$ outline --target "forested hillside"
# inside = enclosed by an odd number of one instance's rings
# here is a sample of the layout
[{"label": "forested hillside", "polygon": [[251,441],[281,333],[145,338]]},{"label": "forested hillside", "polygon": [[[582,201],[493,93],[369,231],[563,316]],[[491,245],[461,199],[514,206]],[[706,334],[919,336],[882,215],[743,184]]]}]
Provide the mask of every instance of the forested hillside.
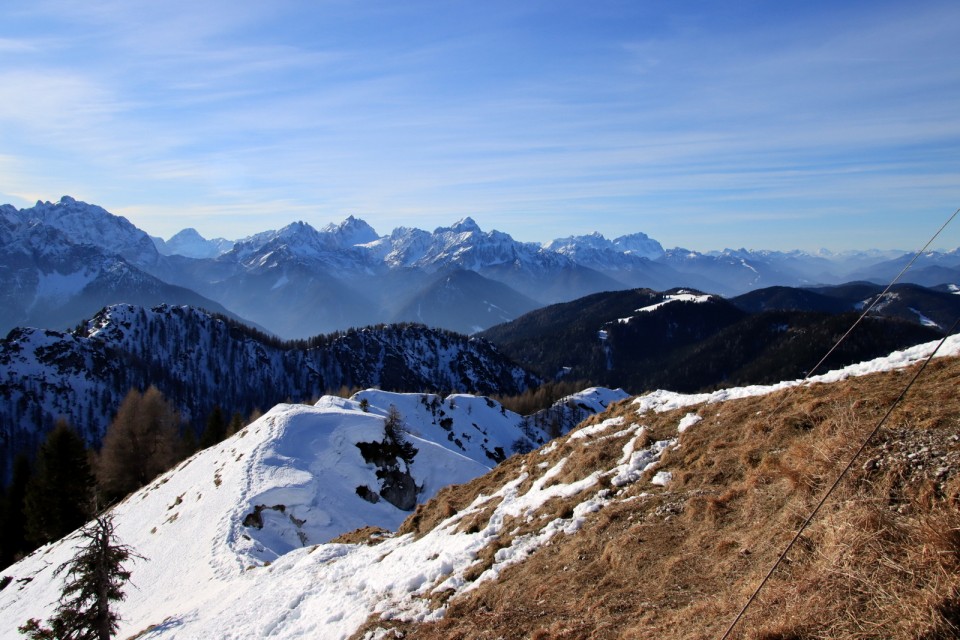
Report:
[{"label": "forested hillside", "polygon": [[0,344],[0,468],[6,478],[15,451],[33,451],[58,418],[65,418],[89,443],[97,443],[128,391],[156,386],[181,413],[181,418],[199,432],[214,407],[246,415],[256,408],[267,410],[278,402],[316,399],[327,390],[374,387],[398,391],[473,392],[510,395],[520,393],[538,381],[536,377],[508,360],[490,342],[411,324],[381,326],[340,332],[304,341],[284,342],[220,317],[189,307],[160,306],[150,309],[128,305],[110,306],[69,333],[34,329],[15,329]]},{"label": "forested hillside", "polygon": [[[542,308],[478,334],[498,345],[507,355],[547,378],[567,376],[596,384],[620,386],[633,393],[660,388],[689,392],[724,385],[760,384],[804,376],[857,320],[855,312],[838,313],[846,305],[836,304],[833,313],[777,307],[785,299],[819,309],[822,296],[769,296],[771,310],[760,310],[758,301],[748,304],[687,290],[656,291],[640,289],[596,294],[575,301]],[[872,358],[941,336],[944,330],[931,322],[921,322],[918,313],[912,313],[912,321],[901,317],[902,303],[891,307],[892,316],[872,315],[865,319],[823,366],[836,367]],[[947,294],[937,294],[938,301]]]}]

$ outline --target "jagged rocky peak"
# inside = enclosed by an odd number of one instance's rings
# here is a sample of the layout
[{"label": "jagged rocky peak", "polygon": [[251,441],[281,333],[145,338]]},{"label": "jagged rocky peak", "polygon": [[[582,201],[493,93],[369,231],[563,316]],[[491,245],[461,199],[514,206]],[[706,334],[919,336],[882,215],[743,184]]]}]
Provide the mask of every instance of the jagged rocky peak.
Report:
[{"label": "jagged rocky peak", "polygon": [[562,253],[575,253],[576,249],[583,248],[606,250],[613,250],[615,245],[598,232],[593,232],[591,234],[558,238],[548,242],[544,243],[543,247],[548,250],[555,251]]},{"label": "jagged rocky peak", "polygon": [[447,232],[458,233],[470,233],[474,232],[478,233],[482,232],[479,226],[471,217],[468,216],[459,220],[449,227],[439,227],[433,232],[438,235]]},{"label": "jagged rocky peak", "polygon": [[299,255],[303,253],[305,249],[310,254],[329,244],[326,238],[312,226],[308,223],[303,221],[296,221],[282,228],[268,241],[262,247],[274,249],[284,245]]},{"label": "jagged rocky peak", "polygon": [[0,239],[6,242],[13,233],[20,227],[22,223],[20,219],[16,208],[8,204],[0,205],[0,235]]},{"label": "jagged rocky peak", "polygon": [[638,233],[621,236],[611,241],[598,232],[594,232],[586,235],[572,236],[556,239],[543,245],[545,249],[573,256],[602,253],[620,253],[650,259],[657,259],[664,254],[663,248],[659,242],[651,238],[644,233]]},{"label": "jagged rocky peak", "polygon": [[317,233],[316,229],[306,222],[300,220],[289,224],[282,228],[277,232],[277,236],[285,238],[296,237],[307,235],[312,235]]},{"label": "jagged rocky peak", "polygon": [[331,234],[336,237],[339,245],[343,247],[347,247],[371,243],[381,238],[377,233],[367,222],[352,215],[351,215],[338,225],[331,223],[322,229],[323,233]]},{"label": "jagged rocky peak", "polygon": [[20,210],[21,219],[33,225],[41,224],[53,227],[62,232],[76,244],[87,244],[102,248],[109,253],[118,255],[138,265],[154,265],[160,256],[151,238],[124,217],[115,215],[98,206],[79,201],[69,196],[64,196],[56,203],[38,201],[34,207]]}]

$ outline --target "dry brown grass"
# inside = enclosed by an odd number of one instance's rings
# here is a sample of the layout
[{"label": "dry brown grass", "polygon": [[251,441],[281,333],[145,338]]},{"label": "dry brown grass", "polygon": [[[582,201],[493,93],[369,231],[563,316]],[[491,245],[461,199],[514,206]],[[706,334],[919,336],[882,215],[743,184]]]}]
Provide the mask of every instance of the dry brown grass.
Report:
[{"label": "dry brown grass", "polygon": [[[392,623],[406,638],[719,638],[834,478],[913,372],[897,372],[795,390],[776,414],[781,395],[697,407],[703,420],[681,436],[680,447],[665,454],[662,467],[673,472],[675,480],[665,489],[642,482],[629,486],[574,535],[559,535],[523,562],[503,570],[500,579],[449,600],[447,615],[438,623],[419,625]],[[933,363],[781,565],[731,637],[758,640],[833,638],[914,638],[936,640],[960,636],[960,359],[945,359]],[[508,461],[490,477],[443,492],[403,527],[416,533],[466,507],[478,492],[492,494],[524,464],[533,477],[541,462],[568,458],[560,481],[569,482],[613,465],[620,456],[625,437],[590,442],[572,441],[545,457],[536,452]],[[613,411],[648,426],[651,440],[675,436],[677,423],[689,410],[637,417],[622,405]],[[566,514],[572,505],[554,501],[543,507],[558,517]]]},{"label": "dry brown grass", "polygon": [[392,533],[380,527],[374,526],[366,526],[336,537],[329,541],[330,543],[375,545],[394,535]]}]

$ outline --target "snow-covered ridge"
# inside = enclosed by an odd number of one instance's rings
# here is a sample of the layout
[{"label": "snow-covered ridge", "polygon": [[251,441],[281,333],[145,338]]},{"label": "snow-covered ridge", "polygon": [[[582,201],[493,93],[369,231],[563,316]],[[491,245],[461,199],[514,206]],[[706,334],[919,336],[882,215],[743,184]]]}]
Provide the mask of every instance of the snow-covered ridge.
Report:
[{"label": "snow-covered ridge", "polygon": [[[463,574],[481,548],[499,533],[503,518],[537,509],[553,496],[590,495],[598,479],[544,486],[565,465],[562,460],[525,492],[515,490],[526,474],[507,484],[499,494],[482,498],[418,542],[406,535],[373,547],[323,543],[342,533],[367,525],[395,529],[408,514],[384,500],[369,497],[383,486],[377,465],[366,462],[360,445],[385,440],[384,416],[392,406],[403,416],[405,438],[417,451],[404,467],[418,487],[418,501],[427,500],[448,483],[464,482],[494,467],[481,445],[484,440],[504,443],[521,435],[520,418],[488,399],[460,394],[442,398],[417,394],[391,394],[368,389],[350,400],[325,396],[314,406],[280,405],[227,441],[201,452],[125,500],[115,510],[118,536],[145,558],[133,567],[134,586],[119,607],[123,620],[121,638],[157,625],[146,637],[262,637],[278,630],[286,637],[345,638],[375,610],[384,606],[406,615],[434,615],[416,595],[434,588],[469,589]],[[9,628],[30,617],[43,617],[56,600],[59,584],[51,569],[71,556],[75,537],[42,548],[3,573],[18,580],[0,593],[0,623]],[[486,580],[556,534],[575,532],[585,514],[600,507],[602,495],[567,519],[554,522],[536,538],[518,539],[480,579]],[[474,533],[455,532],[456,525],[491,499],[503,498],[488,528]],[[602,407],[603,399],[620,395],[593,388],[570,398]],[[611,474],[627,474],[638,458],[627,455]],[[451,433],[472,436],[462,451],[445,435]],[[294,616],[283,615],[277,596],[299,612]],[[220,614],[235,620],[226,627]]]},{"label": "snow-covered ridge", "polygon": [[[461,394],[442,397],[426,394],[399,394],[368,390],[347,399],[325,396],[314,405],[279,405],[230,439],[199,453],[129,497],[115,509],[118,536],[146,559],[134,568],[134,586],[120,607],[124,620],[123,637],[155,624],[161,625],[146,638],[169,632],[181,637],[225,637],[222,630],[210,631],[193,627],[203,616],[227,606],[248,588],[272,590],[271,584],[285,562],[294,557],[318,560],[338,574],[341,570],[371,581],[358,595],[341,590],[337,612],[305,623],[315,628],[313,637],[337,637],[363,620],[385,590],[406,593],[427,578],[406,577],[401,585],[390,586],[390,575],[424,565],[395,557],[380,567],[354,565],[371,563],[360,547],[345,545],[313,546],[365,525],[394,530],[409,514],[384,498],[384,460],[367,460],[363,448],[386,441],[385,418],[392,408],[401,414],[403,438],[415,451],[407,460],[396,459],[397,468],[411,477],[418,503],[427,500],[447,484],[464,482],[487,472],[498,462],[492,453],[530,436],[543,443],[545,434],[490,399]],[[41,549],[3,573],[19,581],[0,593],[0,621],[4,625],[42,614],[56,598],[59,582],[52,577],[52,568],[69,557],[75,539],[69,538]],[[623,394],[593,388],[565,399],[603,408],[605,400]],[[471,550],[489,539],[490,533],[458,539],[457,565],[472,562]],[[425,571],[442,573],[450,559],[431,559]],[[267,627],[249,627],[244,637],[258,637]],[[553,487],[538,498],[541,502],[564,488]],[[343,609],[358,597],[363,601],[359,608]],[[342,589],[347,585],[326,583],[320,589]],[[287,596],[295,600],[302,596],[291,590]],[[350,556],[349,566],[335,563]]]},{"label": "snow-covered ridge", "polygon": [[[919,345],[872,360],[852,365],[811,377],[805,381],[801,380],[785,381],[770,385],[754,385],[724,389],[710,393],[684,394],[663,390],[659,390],[640,396],[633,400],[639,414],[649,411],[663,412],[704,403],[713,403],[742,398],[766,395],[803,384],[833,383],[852,377],[856,377],[908,367],[928,358],[941,342],[937,341]],[[947,336],[943,346],[936,352],[936,358],[960,355],[960,335]]]},{"label": "snow-covered ridge", "polygon": [[[665,294],[662,301],[641,308],[635,309],[635,313],[650,313],[658,310],[671,303],[678,302],[685,302],[698,304],[707,302],[715,297],[709,294],[693,293],[682,289],[675,293],[669,294]],[[634,317],[630,316],[631,317],[619,318],[618,322],[622,324],[628,324]]]}]

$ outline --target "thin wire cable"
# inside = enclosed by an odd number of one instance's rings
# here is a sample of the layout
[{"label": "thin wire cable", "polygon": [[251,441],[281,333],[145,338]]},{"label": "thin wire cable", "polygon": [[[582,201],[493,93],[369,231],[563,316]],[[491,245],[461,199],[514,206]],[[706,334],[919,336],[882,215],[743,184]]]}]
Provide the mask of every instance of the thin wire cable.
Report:
[{"label": "thin wire cable", "polygon": [[[835,343],[813,368],[808,371],[799,386],[808,381],[814,374],[839,347],[870,312],[886,295],[891,289],[926,251],[935,240],[960,212],[959,207],[941,226],[920,250],[916,252],[911,260],[887,286],[881,294],[874,299],[872,303],[868,306],[851,326]],[[771,415],[777,414],[791,394],[794,387],[790,387],[781,399],[780,403],[772,410]]]},{"label": "thin wire cable", "polygon": [[794,546],[810,523],[824,505],[845,476],[849,471],[856,460],[874,437],[949,337],[960,325],[960,317],[958,317],[951,328],[939,342],[889,408],[885,414],[868,435],[814,509],[805,520],[793,538],[781,554],[740,611],[720,640],[726,640],[743,617],[748,609],[756,599],[763,588]]}]

